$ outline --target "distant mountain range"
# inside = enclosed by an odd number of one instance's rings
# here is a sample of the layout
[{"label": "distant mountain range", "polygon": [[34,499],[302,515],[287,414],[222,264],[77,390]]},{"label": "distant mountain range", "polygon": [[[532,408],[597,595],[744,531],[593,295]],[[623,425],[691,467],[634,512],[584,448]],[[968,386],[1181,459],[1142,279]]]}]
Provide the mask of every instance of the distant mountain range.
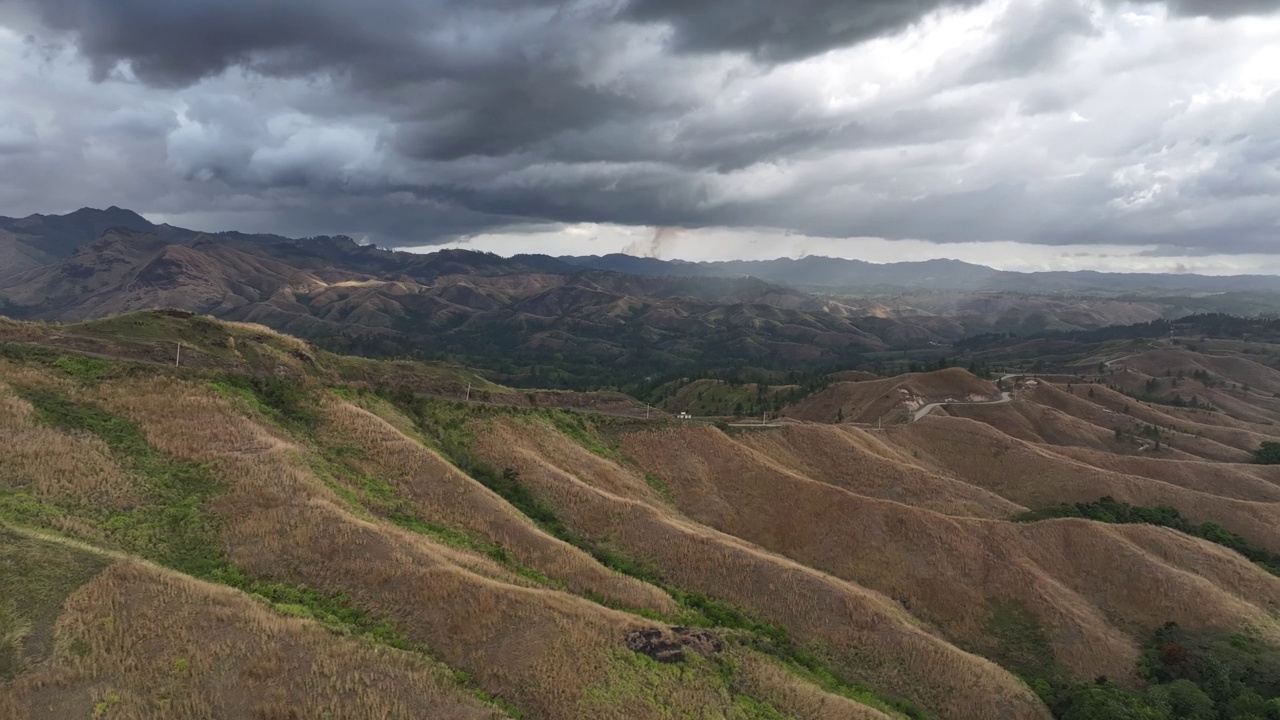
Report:
[{"label": "distant mountain range", "polygon": [[762,261],[693,262],[678,260],[669,261],[618,254],[601,256],[560,257],[562,261],[578,266],[638,275],[665,277],[752,277],[800,288],[818,288],[851,291],[917,290],[1042,292],[1095,290],[1117,292],[1150,291],[1231,292],[1252,291],[1271,292],[1280,291],[1280,275],[1209,276],[1189,274],[1109,273],[1091,271],[1022,273],[996,270],[985,266],[947,259],[881,264],[847,259],[813,256],[797,259],[784,258]]},{"label": "distant mountain range", "polygon": [[[290,247],[292,255],[313,255],[316,260],[356,262],[363,271],[412,273],[430,264],[436,274],[456,274],[488,269],[504,273],[514,267],[561,274],[584,268],[648,277],[751,277],[791,287],[873,292],[900,289],[912,290],[1046,292],[1095,290],[1099,291],[1280,292],[1280,276],[1264,275],[1207,276],[1194,274],[1110,273],[1092,271],[1014,272],[948,259],[880,264],[857,260],[817,256],[756,261],[691,262],[612,254],[601,256],[577,256],[517,255],[507,259],[487,253],[461,251],[415,255],[362,246],[343,236],[300,239],[230,232],[216,233],[216,237],[255,244]],[[207,233],[151,223],[137,213],[113,206],[105,210],[86,208],[64,215],[33,215],[20,219],[0,217],[0,277],[45,265],[102,236],[109,229],[116,228],[149,234],[170,243],[187,244]],[[452,269],[441,263],[443,257],[461,264]],[[413,257],[430,258],[414,262]]]},{"label": "distant mountain range", "polygon": [[343,235],[300,239],[230,232],[211,233],[152,223],[133,212],[115,207],[104,210],[83,209],[63,216],[0,217],[0,314],[28,320],[76,321],[156,307],[178,308],[231,320],[257,322],[337,350],[371,355],[455,360],[488,370],[505,383],[576,387],[616,384],[701,369],[749,366],[787,371],[848,364],[877,351],[944,348],[957,340],[991,332],[1022,334],[1096,328],[1215,311],[1254,315],[1280,309],[1280,278],[1003,272],[949,260],[883,265],[825,258],[760,262],[694,263],[628,257],[556,258],[545,255],[502,256],[459,249],[421,254],[366,247]]}]

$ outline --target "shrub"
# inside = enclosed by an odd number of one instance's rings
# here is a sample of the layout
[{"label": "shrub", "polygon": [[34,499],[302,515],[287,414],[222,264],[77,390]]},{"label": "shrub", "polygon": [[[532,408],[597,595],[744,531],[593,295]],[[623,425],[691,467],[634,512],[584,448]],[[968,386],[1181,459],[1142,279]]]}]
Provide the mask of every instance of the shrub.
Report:
[{"label": "shrub", "polygon": [[1257,464],[1272,465],[1280,464],[1280,442],[1270,441],[1264,441],[1257,450],[1253,453],[1253,462]]}]

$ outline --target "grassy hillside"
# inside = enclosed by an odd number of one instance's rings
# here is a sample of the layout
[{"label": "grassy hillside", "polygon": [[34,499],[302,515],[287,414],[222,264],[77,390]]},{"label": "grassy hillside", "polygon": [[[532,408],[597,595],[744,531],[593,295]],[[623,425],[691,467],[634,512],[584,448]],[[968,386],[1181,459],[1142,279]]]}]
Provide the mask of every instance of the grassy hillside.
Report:
[{"label": "grassy hillside", "polygon": [[[1280,477],[1260,466],[1238,466],[1200,455],[1149,457],[1114,439],[1092,414],[1105,399],[1026,385],[982,422],[939,414],[882,431],[829,421],[729,435],[709,426],[676,422],[620,395],[517,391],[484,382],[460,367],[339,357],[257,326],[229,324],[179,313],[145,313],[67,326],[0,323],[0,648],[0,718],[163,717],[818,719],[1108,718],[1114,704],[1155,703],[1184,679],[1218,706],[1271,699],[1268,677],[1280,639],[1280,579],[1263,567],[1280,548]],[[897,404],[996,392],[994,385],[958,370],[844,384],[871,387]],[[1173,507],[1181,523],[1117,524],[1092,512],[1030,522],[1106,496],[1135,507]],[[1189,649],[1186,664],[1148,661],[1160,632]],[[1266,425],[1234,426],[1205,415],[1203,425],[1263,438]],[[1205,674],[1216,662],[1227,668],[1223,688]]]}]

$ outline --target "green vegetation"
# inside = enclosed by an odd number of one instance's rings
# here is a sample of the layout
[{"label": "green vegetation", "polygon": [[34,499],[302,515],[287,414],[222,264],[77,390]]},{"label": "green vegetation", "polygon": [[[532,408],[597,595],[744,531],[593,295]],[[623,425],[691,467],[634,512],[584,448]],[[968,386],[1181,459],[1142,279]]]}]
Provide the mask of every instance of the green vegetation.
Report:
[{"label": "green vegetation", "polygon": [[1257,464],[1272,465],[1280,464],[1280,442],[1270,441],[1264,441],[1257,450],[1253,453],[1253,462]]},{"label": "green vegetation", "polygon": [[[413,503],[391,484],[362,470],[358,465],[363,455],[358,448],[319,442],[312,433],[319,420],[319,406],[312,391],[299,381],[286,378],[252,378],[229,376],[234,381],[222,380],[211,384],[216,391],[241,399],[256,410],[292,430],[295,437],[309,444],[312,451],[304,459],[319,478],[346,502],[352,511],[364,517],[376,516],[384,518],[402,528],[428,536],[450,546],[474,551],[504,565],[516,574],[547,587],[561,588],[564,584],[520,563],[510,551],[485,542],[465,530],[436,523],[419,517]],[[591,428],[577,426],[577,430],[585,437]]]},{"label": "green vegetation", "polygon": [[45,390],[19,389],[19,394],[35,408],[41,421],[54,427],[93,434],[105,443],[121,468],[142,480],[149,502],[132,509],[110,513],[102,508],[75,508],[78,512],[91,518],[120,548],[197,577],[207,577],[223,563],[216,539],[217,528],[201,508],[208,499],[222,491],[222,485],[207,468],[195,464],[176,461],[152,448],[141,431],[135,424],[88,404]]},{"label": "green vegetation", "polygon": [[276,366],[280,357],[291,353],[295,350],[290,340],[267,330],[256,331],[248,327],[230,325],[211,318],[183,311],[163,310],[149,310],[82,322],[67,326],[68,331],[93,338],[99,338],[136,349],[163,347],[162,357],[167,361],[173,361],[179,342],[187,349],[194,349],[203,355],[224,360],[234,360],[248,368],[263,369]]},{"label": "green vegetation", "polygon": [[561,409],[522,412],[522,419],[529,421],[545,420],[551,423],[559,432],[594,454],[609,459],[620,459],[618,452],[599,431],[595,423],[584,414]]},{"label": "green vegetation", "polygon": [[987,629],[995,645],[984,654],[1025,680],[1057,717],[1063,720],[1280,720],[1280,651],[1247,634],[1208,631],[1188,632],[1169,622],[1147,640],[1135,674],[1149,685],[1141,690],[1124,686],[1102,676],[1089,683],[1073,682],[1054,660],[1052,646],[1043,628],[1020,606],[1009,604],[993,605]]},{"label": "green vegetation", "polygon": [[513,470],[497,471],[478,459],[471,448],[476,438],[469,425],[473,419],[505,414],[529,417],[542,417],[553,423],[568,424],[563,415],[576,415],[573,432],[591,438],[600,451],[612,454],[613,450],[604,445],[591,421],[584,416],[557,410],[524,410],[513,408],[449,402],[403,393],[390,393],[384,396],[415,422],[423,440],[460,470],[501,496],[546,532],[563,540],[572,536],[555,514],[528,491]]},{"label": "green vegetation", "polygon": [[815,684],[828,692],[846,697],[894,716],[915,720],[926,720],[929,716],[921,708],[906,700],[882,697],[865,685],[844,679],[822,655],[797,644],[784,626],[763,621],[730,603],[695,593],[686,592],[672,585],[649,563],[630,557],[611,548],[606,544],[591,542],[570,534],[563,538],[588,552],[605,567],[662,588],[677,602],[681,610],[673,617],[663,617],[645,613],[637,613],[672,625],[732,631],[725,636],[728,641],[770,657],[797,676]]},{"label": "green vegetation", "polygon": [[707,706],[728,706],[728,713],[713,716],[727,720],[794,720],[769,703],[744,693],[738,678],[737,665],[730,659],[720,655],[707,658],[692,653],[684,663],[672,664],[659,663],[646,655],[617,650],[609,656],[604,678],[586,689],[585,708],[606,712],[614,708],[648,707],[660,717],[678,719],[711,717],[707,712]]},{"label": "green vegetation", "polygon": [[0,681],[10,680],[26,668],[48,657],[53,652],[53,627],[62,604],[73,591],[89,580],[106,566],[107,562],[95,555],[52,542],[31,538],[17,533],[0,524]]},{"label": "green vegetation", "polygon": [[86,356],[76,355],[66,355],[56,359],[55,365],[65,373],[80,382],[87,384],[93,384],[99,382],[109,376],[118,365],[112,362]]},{"label": "green vegetation", "polygon": [[251,579],[235,566],[225,565],[212,573],[209,579],[237,588],[266,602],[283,614],[315,620],[340,633],[364,636],[384,645],[404,650],[422,650],[400,633],[391,622],[373,617],[356,607],[341,593],[326,593],[303,586],[297,586]]},{"label": "green vegetation", "polygon": [[1081,518],[1115,524],[1147,524],[1170,528],[1198,538],[1204,539],[1234,550],[1274,574],[1280,575],[1280,555],[1255,546],[1240,536],[1213,522],[1195,524],[1186,519],[1177,509],[1166,506],[1153,507],[1135,506],[1116,500],[1108,496],[1092,503],[1063,504],[1022,514],[1015,519],[1021,522],[1032,522],[1055,518]]},{"label": "green vegetation", "polygon": [[1018,602],[993,603],[986,629],[993,645],[983,654],[1020,677],[1027,678],[1037,678],[1054,677],[1057,671],[1051,642],[1047,634],[1034,618]]},{"label": "green vegetation", "polygon": [[319,409],[314,394],[303,379],[289,376],[259,376],[239,374],[224,374],[209,383],[211,388],[223,395],[243,400],[257,411],[290,428],[314,428],[320,421]]},{"label": "green vegetation", "polygon": [[830,383],[828,376],[809,373],[789,373],[785,379],[798,381],[803,384],[769,384],[777,373],[713,373],[725,377],[682,378],[660,386],[643,396],[645,400],[670,412],[688,412],[695,416],[758,416],[764,412],[775,412],[823,388]]},{"label": "green vegetation", "polygon": [[651,474],[645,474],[645,483],[652,489],[666,502],[674,505],[675,501],[674,496],[669,486],[661,479]]},{"label": "green vegetation", "polygon": [[61,375],[84,385],[93,385],[109,379],[124,378],[139,372],[146,366],[126,361],[106,360],[86,355],[40,346],[8,342],[0,342],[0,358],[21,363],[29,363],[50,369]]},{"label": "green vegetation", "polygon": [[1146,645],[1137,670],[1140,677],[1150,684],[1144,691],[1123,687],[1102,676],[1088,684],[1063,683],[1057,678],[1030,678],[1030,683],[1058,718],[1065,720],[1280,720],[1280,651],[1247,634],[1214,632],[1189,632],[1170,622],[1155,633]]}]

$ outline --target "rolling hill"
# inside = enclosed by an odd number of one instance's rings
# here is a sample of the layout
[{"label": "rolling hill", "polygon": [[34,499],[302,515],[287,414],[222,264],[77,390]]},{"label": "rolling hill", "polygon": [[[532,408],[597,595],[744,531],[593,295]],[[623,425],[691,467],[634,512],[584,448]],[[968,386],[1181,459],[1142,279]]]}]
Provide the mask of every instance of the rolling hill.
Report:
[{"label": "rolling hill", "polygon": [[[261,718],[814,718],[1112,718],[1098,707],[1157,708],[1173,694],[1201,693],[1213,708],[1270,707],[1280,689],[1280,474],[1247,461],[1249,444],[1274,437],[1266,398],[1238,390],[1241,408],[1191,409],[1137,400],[1107,386],[1117,374],[1186,366],[1212,370],[1210,381],[1269,387],[1280,371],[1198,351],[1148,348],[1087,383],[1011,377],[1008,403],[994,384],[958,368],[875,380],[847,374],[792,406],[786,426],[726,427],[677,420],[618,394],[512,390],[450,365],[337,355],[261,326],[170,311],[150,311],[68,324],[0,321],[0,688],[0,716],[41,720],[73,716],[197,718],[219,713]],[[1159,428],[1160,442],[1114,432],[1120,418]],[[1198,673],[1207,666],[1227,679],[1216,685]],[[925,417],[912,412],[925,402],[942,404]],[[1136,524],[1097,506],[1148,518]],[[875,428],[882,410],[903,419]]]}]

